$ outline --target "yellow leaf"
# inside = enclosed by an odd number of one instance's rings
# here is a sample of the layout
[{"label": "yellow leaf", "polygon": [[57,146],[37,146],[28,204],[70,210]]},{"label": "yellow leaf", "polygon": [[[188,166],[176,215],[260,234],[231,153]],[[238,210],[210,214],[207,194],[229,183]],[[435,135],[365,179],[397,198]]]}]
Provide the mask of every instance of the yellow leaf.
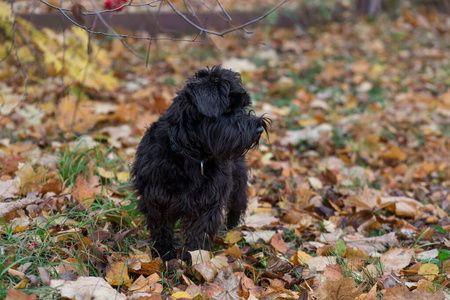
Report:
[{"label": "yellow leaf", "polygon": [[178,299],[183,298],[192,299],[192,296],[186,292],[175,292],[177,293],[170,295],[174,298]]},{"label": "yellow leaf", "polygon": [[127,265],[123,262],[113,262],[107,270],[105,278],[108,282],[110,284],[113,286],[117,286],[123,284],[127,285],[125,286],[130,286],[130,285],[133,280],[128,276],[128,270]]},{"label": "yellow leaf", "polygon": [[241,240],[242,238],[242,233],[239,231],[230,231],[232,232],[228,232],[225,238],[225,242],[230,244],[234,244]]},{"label": "yellow leaf", "polygon": [[418,273],[420,275],[424,276],[427,280],[432,281],[439,273],[439,269],[437,265],[430,263],[426,263],[428,264],[424,264],[419,268]]},{"label": "yellow leaf", "polygon": [[129,181],[130,176],[129,172],[121,172],[117,173],[117,178],[120,183],[125,183]]},{"label": "yellow leaf", "polygon": [[399,147],[395,146],[390,149],[382,153],[380,156],[381,159],[389,159],[401,161],[405,160],[407,157],[406,155]]},{"label": "yellow leaf", "polygon": [[271,213],[272,211],[272,205],[270,203],[264,202],[262,203],[260,203],[257,208],[254,209],[254,213]]},{"label": "yellow leaf", "polygon": [[298,124],[301,126],[307,128],[305,127],[310,127],[318,124],[319,123],[317,119],[313,118],[309,119],[302,119],[298,121]]},{"label": "yellow leaf", "polygon": [[305,263],[307,261],[311,258],[313,257],[305,252],[301,251],[297,251],[297,254],[299,262]]},{"label": "yellow leaf", "polygon": [[113,172],[110,171],[106,171],[103,167],[98,167],[98,171],[100,176],[104,178],[110,179],[115,177]]},{"label": "yellow leaf", "polygon": [[82,133],[93,127],[95,124],[96,119],[87,101],[78,101],[70,95],[63,98],[59,106],[59,113],[57,117],[58,124],[61,130],[66,131],[73,131],[78,133]]}]

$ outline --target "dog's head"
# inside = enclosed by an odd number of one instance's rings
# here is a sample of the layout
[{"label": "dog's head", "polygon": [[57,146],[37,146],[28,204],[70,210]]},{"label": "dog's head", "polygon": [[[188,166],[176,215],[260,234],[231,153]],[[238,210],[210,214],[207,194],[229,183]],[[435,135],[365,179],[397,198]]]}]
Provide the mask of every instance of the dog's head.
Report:
[{"label": "dog's head", "polygon": [[251,104],[251,100],[249,95],[242,85],[240,74],[227,69],[222,69],[220,65],[215,67],[199,70],[193,77],[189,78],[186,85],[174,100],[174,105],[168,110],[168,114],[179,113],[177,120],[180,131],[189,136],[179,137],[189,143],[191,148],[196,149],[200,148],[206,153],[218,159],[233,159],[245,154],[248,150],[257,146],[262,133],[266,131],[270,120],[264,116],[256,117],[253,111],[248,109]]}]

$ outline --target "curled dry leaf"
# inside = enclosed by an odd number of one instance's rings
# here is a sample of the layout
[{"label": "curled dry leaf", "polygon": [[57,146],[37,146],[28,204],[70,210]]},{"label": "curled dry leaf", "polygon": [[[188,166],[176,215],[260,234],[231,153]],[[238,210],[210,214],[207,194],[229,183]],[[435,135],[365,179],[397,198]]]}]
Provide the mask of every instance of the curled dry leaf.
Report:
[{"label": "curled dry leaf", "polygon": [[4,203],[0,203],[0,218],[1,218],[12,212],[25,207],[35,202],[37,198],[24,198],[12,202]]},{"label": "curled dry leaf", "polygon": [[51,280],[50,287],[55,288],[61,293],[61,297],[72,299],[108,300],[112,299],[121,300],[125,300],[126,296],[118,292],[102,278],[96,277],[79,277],[76,281],[55,280]]},{"label": "curled dry leaf", "polygon": [[418,212],[419,208],[423,207],[423,204],[416,200],[411,198],[405,197],[380,197],[377,202],[378,206],[382,207],[389,206],[389,207],[393,206],[396,216],[414,217]]}]

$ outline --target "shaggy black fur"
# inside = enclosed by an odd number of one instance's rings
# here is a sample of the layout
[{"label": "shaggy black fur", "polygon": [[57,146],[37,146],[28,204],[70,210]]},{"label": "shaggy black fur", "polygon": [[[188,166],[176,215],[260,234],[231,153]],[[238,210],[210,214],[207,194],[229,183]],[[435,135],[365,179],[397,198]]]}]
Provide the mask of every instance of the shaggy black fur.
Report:
[{"label": "shaggy black fur", "polygon": [[138,197],[138,208],[146,217],[147,224],[155,248],[165,261],[176,257],[176,249],[174,243],[174,225],[180,219],[184,242],[184,249],[188,251],[199,249],[209,249],[214,236],[219,229],[224,219],[224,211],[227,211],[226,226],[232,228],[238,224],[247,206],[247,168],[244,156],[248,150],[257,146],[262,132],[266,132],[270,120],[264,117],[256,117],[252,111],[246,110],[251,104],[250,97],[242,86],[240,74],[218,66],[198,71],[193,77],[189,78],[185,87],[179,92],[166,112],[147,130],[138,147],[135,161],[132,167],[132,181]]}]

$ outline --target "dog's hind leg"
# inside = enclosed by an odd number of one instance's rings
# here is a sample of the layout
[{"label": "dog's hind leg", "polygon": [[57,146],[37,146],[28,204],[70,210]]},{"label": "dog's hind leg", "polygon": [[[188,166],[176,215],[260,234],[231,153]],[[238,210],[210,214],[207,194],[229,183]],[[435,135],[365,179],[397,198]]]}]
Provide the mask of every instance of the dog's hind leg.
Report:
[{"label": "dog's hind leg", "polygon": [[248,168],[245,163],[245,157],[240,157],[234,162],[232,174],[233,180],[233,188],[231,192],[229,200],[227,203],[228,214],[227,217],[227,230],[237,226],[241,220],[244,214],[247,207],[247,189],[248,191],[247,178]]}]

